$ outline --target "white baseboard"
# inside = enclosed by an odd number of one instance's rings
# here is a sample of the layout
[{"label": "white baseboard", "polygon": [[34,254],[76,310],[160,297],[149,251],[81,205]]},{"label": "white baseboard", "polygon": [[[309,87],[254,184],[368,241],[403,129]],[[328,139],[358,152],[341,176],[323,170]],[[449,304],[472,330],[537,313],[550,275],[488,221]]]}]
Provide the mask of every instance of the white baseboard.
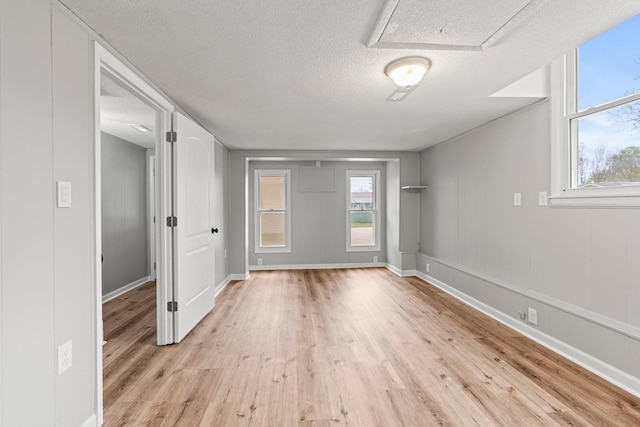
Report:
[{"label": "white baseboard", "polygon": [[452,287],[436,279],[421,272],[417,272],[417,277],[449,294],[470,306],[549,349],[581,366],[589,371],[640,398],[640,379],[626,373],[592,356],[532,327]]},{"label": "white baseboard", "polygon": [[398,268],[390,264],[386,264],[385,267],[392,272],[397,275],[403,277],[413,277],[417,275],[417,270],[401,270]]},{"label": "white baseboard", "polygon": [[92,415],[79,426],[80,427],[98,427],[97,419],[96,414],[90,414]]},{"label": "white baseboard", "polygon": [[232,279],[230,274],[226,279],[221,282],[216,288],[215,293],[215,297],[217,297],[225,288],[232,280],[239,280],[237,279]]},{"label": "white baseboard", "polygon": [[237,280],[243,281],[248,279],[249,275],[249,272],[248,272],[244,274],[231,274],[227,277],[230,281]]},{"label": "white baseboard", "polygon": [[103,304],[124,294],[150,281],[150,276],[146,276],[122,287],[111,292],[103,296],[102,299]]},{"label": "white baseboard", "polygon": [[272,270],[288,270],[311,269],[337,269],[360,268],[367,268],[386,267],[386,263],[351,263],[329,264],[306,264],[284,265],[261,265],[249,266],[249,270],[259,271]]}]

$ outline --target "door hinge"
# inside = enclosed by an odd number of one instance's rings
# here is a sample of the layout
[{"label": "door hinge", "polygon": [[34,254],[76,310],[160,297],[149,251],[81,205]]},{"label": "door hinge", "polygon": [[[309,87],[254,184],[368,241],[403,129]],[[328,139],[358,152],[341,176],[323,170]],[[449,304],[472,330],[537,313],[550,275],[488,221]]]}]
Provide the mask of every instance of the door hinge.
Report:
[{"label": "door hinge", "polygon": [[167,304],[167,310],[170,312],[177,312],[178,310],[178,303],[175,301],[169,301]]},{"label": "door hinge", "polygon": [[173,216],[170,216],[166,218],[166,223],[168,227],[176,227],[177,225],[177,217]]},{"label": "door hinge", "polygon": [[177,136],[176,132],[171,131],[166,133],[166,140],[171,143],[176,142],[177,138]]}]

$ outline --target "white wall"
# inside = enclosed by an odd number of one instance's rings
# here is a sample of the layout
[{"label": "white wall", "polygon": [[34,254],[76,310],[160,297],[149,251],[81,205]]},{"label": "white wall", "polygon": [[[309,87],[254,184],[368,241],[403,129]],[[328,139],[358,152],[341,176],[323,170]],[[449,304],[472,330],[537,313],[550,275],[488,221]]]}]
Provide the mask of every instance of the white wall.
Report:
[{"label": "white wall", "polygon": [[[505,117],[452,141],[421,151],[421,176],[430,189],[421,196],[421,235],[423,257],[419,256],[419,270],[424,274],[426,261],[431,265],[430,276],[486,304],[519,323],[518,311],[532,307],[537,309],[539,325],[534,329],[598,359],[590,365],[604,371],[613,379],[640,392],[640,268],[640,209],[596,209],[545,207],[538,206],[538,192],[550,190],[550,174],[549,109],[547,101]],[[514,192],[522,193],[522,207],[513,206]]]},{"label": "white wall", "polygon": [[[97,290],[95,281],[94,200],[93,58],[92,43],[94,36],[78,25],[54,2],[47,0],[2,1],[0,7],[0,427],[72,426],[93,425],[96,419],[97,338],[95,333]],[[224,247],[229,248],[229,183],[228,150],[219,143],[216,148],[217,212],[220,222],[221,238],[216,246],[216,279],[220,284],[229,275],[229,260],[224,258]],[[57,375],[57,347],[69,340],[73,340],[73,366],[61,375]],[[55,208],[55,181],[70,181],[72,185],[72,208]]]},{"label": "white wall", "polygon": [[[0,283],[1,365],[0,426],[79,425],[92,416],[95,400],[95,289],[92,267],[92,221],[91,116],[90,46],[88,37],[50,6],[48,1],[0,2],[0,175],[0,216],[1,260]],[[73,340],[74,366],[60,377],[56,371],[56,348],[69,339]],[[55,184],[57,180],[70,181],[72,185],[73,208],[61,209],[54,207]]]}]

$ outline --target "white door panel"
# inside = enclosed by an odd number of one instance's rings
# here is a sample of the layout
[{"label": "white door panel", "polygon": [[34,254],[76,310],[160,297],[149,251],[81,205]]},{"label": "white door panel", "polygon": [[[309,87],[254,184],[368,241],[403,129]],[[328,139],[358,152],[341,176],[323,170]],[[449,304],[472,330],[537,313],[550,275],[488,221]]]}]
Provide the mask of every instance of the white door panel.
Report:
[{"label": "white door panel", "polygon": [[174,317],[175,342],[180,342],[215,305],[215,262],[213,224],[211,224],[214,169],[214,137],[198,125],[178,113],[174,113],[174,131],[178,134],[174,146],[174,212],[177,219],[177,225],[174,229],[175,244],[174,251],[174,299],[178,304]]}]

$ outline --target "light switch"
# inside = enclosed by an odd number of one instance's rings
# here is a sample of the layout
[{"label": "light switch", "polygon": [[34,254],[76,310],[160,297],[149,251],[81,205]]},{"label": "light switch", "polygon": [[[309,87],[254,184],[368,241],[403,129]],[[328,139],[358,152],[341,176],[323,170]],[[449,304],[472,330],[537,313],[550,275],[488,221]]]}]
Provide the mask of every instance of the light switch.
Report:
[{"label": "light switch", "polygon": [[514,207],[515,206],[521,206],[521,193],[514,193],[513,200]]},{"label": "light switch", "polygon": [[546,192],[539,192],[539,206],[547,206],[548,204],[548,193]]},{"label": "light switch", "polygon": [[71,200],[72,202],[71,191],[71,182],[57,181],[57,208],[70,208],[72,205]]}]

